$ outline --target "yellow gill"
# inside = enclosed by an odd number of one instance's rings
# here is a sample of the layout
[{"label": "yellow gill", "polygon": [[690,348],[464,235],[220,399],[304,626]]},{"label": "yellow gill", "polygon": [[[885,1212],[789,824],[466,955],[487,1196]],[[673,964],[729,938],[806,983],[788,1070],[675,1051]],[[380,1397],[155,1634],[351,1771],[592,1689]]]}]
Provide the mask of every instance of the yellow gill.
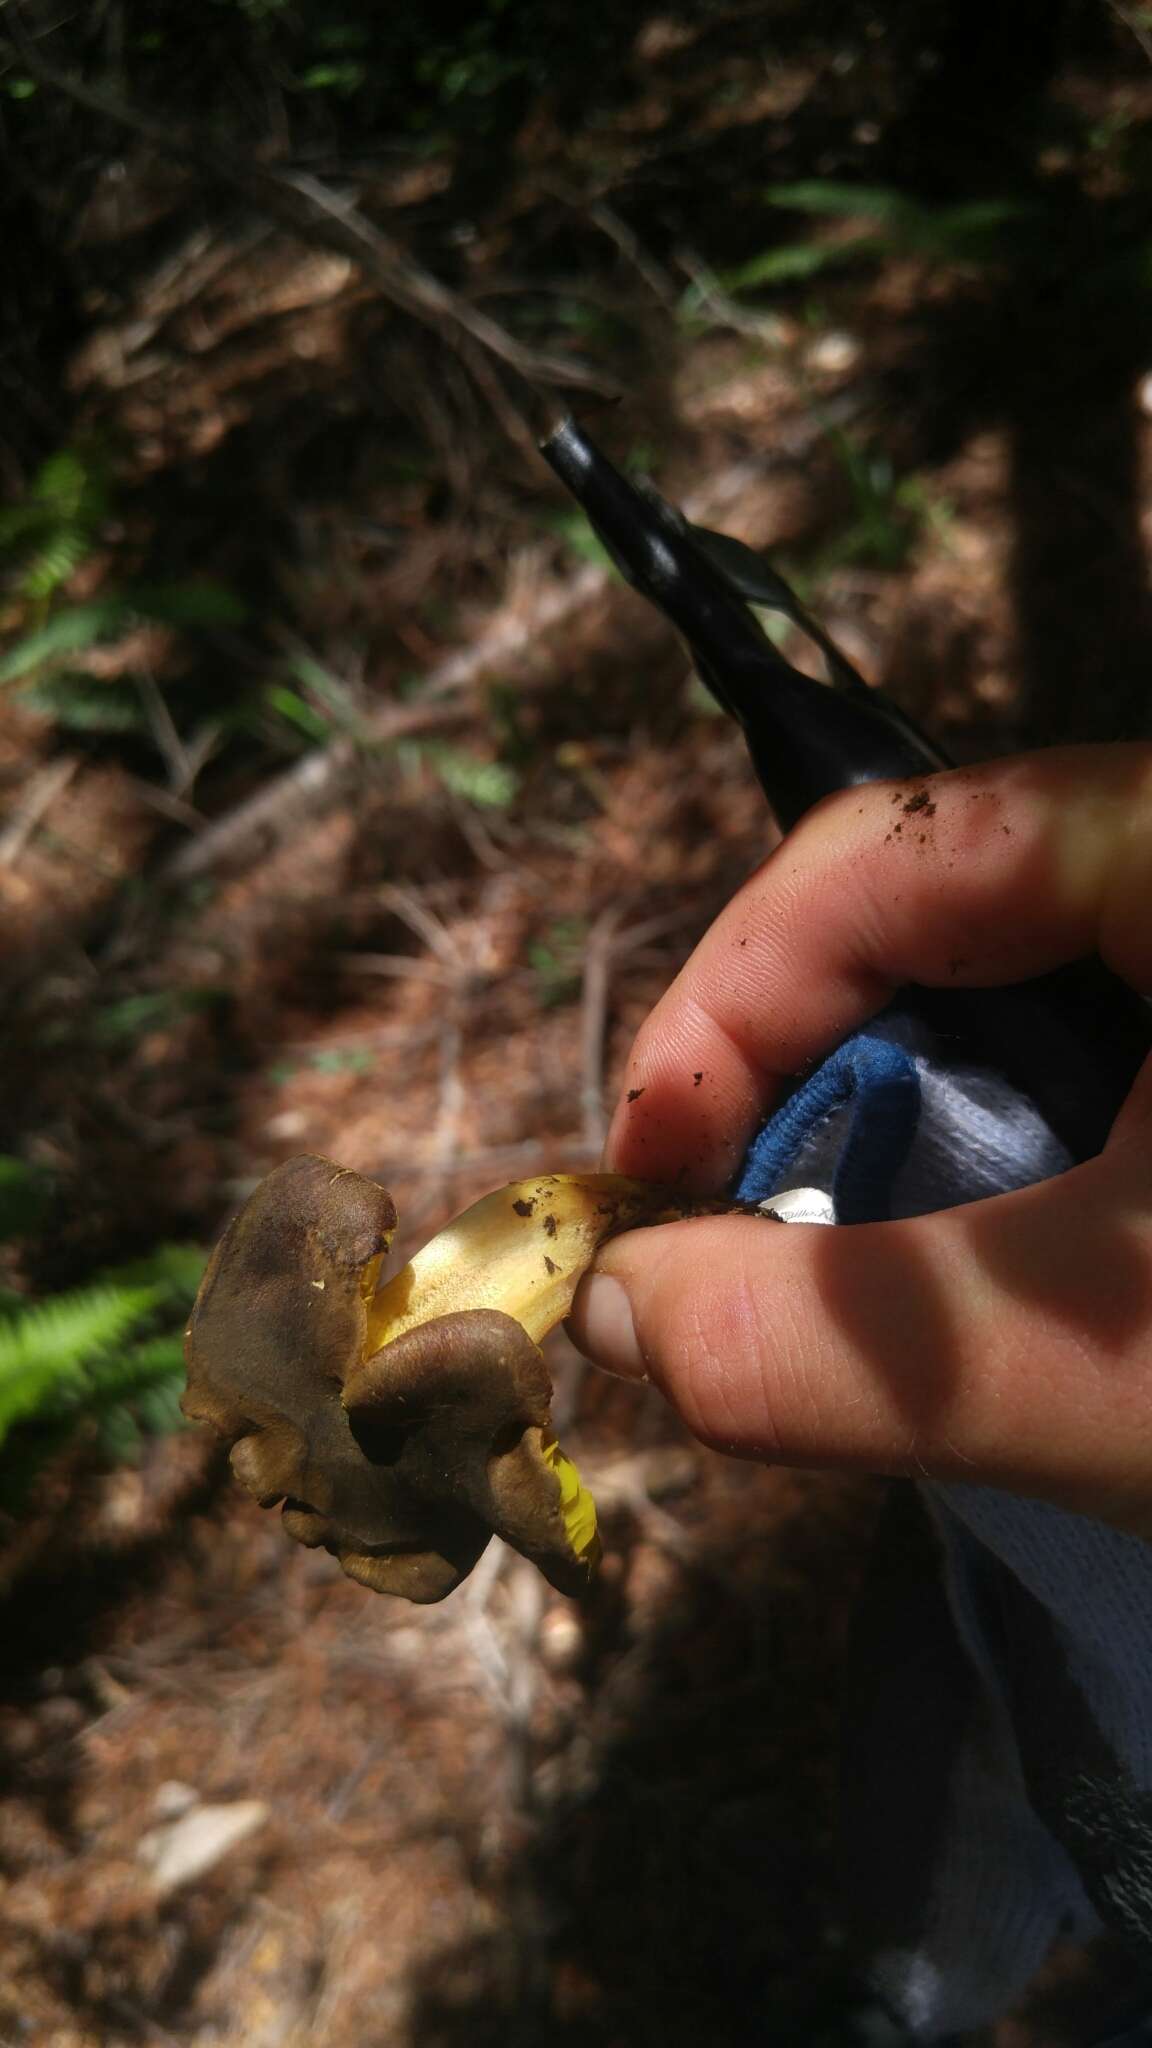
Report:
[{"label": "yellow gill", "polygon": [[586,1562],[591,1570],[598,1563],[600,1554],[596,1507],[592,1495],[582,1483],[577,1467],[562,1449],[553,1433],[545,1430],[541,1437],[541,1452],[545,1462],[556,1476],[560,1490],[560,1509],[568,1541],[574,1554]]}]

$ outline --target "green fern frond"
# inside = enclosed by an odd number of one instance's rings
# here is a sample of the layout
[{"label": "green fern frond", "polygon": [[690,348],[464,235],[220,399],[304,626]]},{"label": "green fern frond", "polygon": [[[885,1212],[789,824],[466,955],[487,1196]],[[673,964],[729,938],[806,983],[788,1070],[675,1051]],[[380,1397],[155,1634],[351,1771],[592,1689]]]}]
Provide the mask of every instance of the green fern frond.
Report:
[{"label": "green fern frond", "polygon": [[182,1337],[174,1332],[141,1341],[124,1351],[111,1346],[42,1389],[33,1410],[25,1412],[0,1451],[0,1512],[20,1516],[32,1502],[35,1480],[46,1464],[63,1451],[79,1429],[87,1430],[89,1450],[107,1465],[136,1461],[147,1438],[172,1434],[186,1426],[179,1404],[184,1382]]},{"label": "green fern frond", "polygon": [[148,1436],[170,1436],[185,1426],[179,1404],[184,1380],[184,1346],[177,1334],[136,1343],[130,1351],[95,1359],[83,1368],[75,1388],[68,1396],[89,1423],[96,1425],[96,1449],[113,1465],[135,1459]]},{"label": "green fern frond", "polygon": [[33,1306],[0,1324],[0,1442],[14,1422],[33,1414],[48,1404],[53,1393],[75,1380],[98,1353],[122,1339],[163,1298],[156,1287],[127,1288],[97,1284]]},{"label": "green fern frond", "polygon": [[66,447],[47,458],[38,471],[32,490],[33,501],[55,512],[58,517],[92,523],[103,515],[107,508],[107,490],[102,464],[90,453],[84,453],[73,447]]},{"label": "green fern frond", "polygon": [[83,1370],[83,1391],[80,1397],[86,1417],[95,1419],[99,1451],[111,1463],[136,1458],[146,1437],[173,1433],[186,1425],[178,1403],[184,1382],[183,1344],[180,1335],[172,1334],[141,1343],[126,1353],[97,1360]]},{"label": "green fern frond", "polygon": [[85,560],[93,548],[91,536],[79,527],[62,527],[48,537],[27,562],[20,578],[19,588],[22,595],[32,599],[45,599],[53,595]]},{"label": "green fern frond", "polygon": [[174,1333],[140,1342],[127,1349],[116,1347],[83,1362],[72,1379],[60,1389],[60,1403],[70,1408],[80,1407],[89,1414],[130,1401],[167,1379],[178,1377],[183,1373],[182,1337]]},{"label": "green fern frond", "polygon": [[103,1460],[112,1465],[132,1464],[137,1462],[143,1444],[143,1433],[130,1406],[117,1404],[95,1418],[96,1447]]},{"label": "green fern frond", "polygon": [[132,621],[131,607],[123,596],[111,596],[61,608],[44,624],[20,636],[0,660],[0,685],[8,685],[34,673],[49,663],[57,663],[69,655],[86,653],[103,640],[128,629]]},{"label": "green fern frond", "polygon": [[99,678],[66,671],[55,675],[49,674],[22,689],[21,700],[24,705],[51,718],[59,728],[80,732],[125,732],[146,730],[147,720],[139,691],[131,680],[120,677]]},{"label": "green fern frond", "polygon": [[95,453],[67,447],[48,459],[40,468],[23,502],[0,512],[0,568],[6,555],[20,568],[17,588],[23,597],[42,602],[53,596],[92,553],[108,510],[108,489],[104,464]]},{"label": "green fern frond", "polygon": [[137,1395],[134,1402],[134,1410],[145,1433],[155,1436],[172,1434],[189,1426],[180,1405],[184,1384],[184,1370],[182,1359],[179,1369],[168,1377],[160,1379]]}]

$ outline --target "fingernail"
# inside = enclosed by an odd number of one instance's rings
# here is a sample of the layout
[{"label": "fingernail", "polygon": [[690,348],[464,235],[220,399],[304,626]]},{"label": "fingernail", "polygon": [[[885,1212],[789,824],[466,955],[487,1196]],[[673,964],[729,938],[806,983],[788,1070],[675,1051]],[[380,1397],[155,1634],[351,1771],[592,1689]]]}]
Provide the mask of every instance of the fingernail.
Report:
[{"label": "fingernail", "polygon": [[637,1337],[629,1297],[620,1281],[608,1274],[594,1272],[582,1282],[577,1301],[580,1346],[600,1369],[632,1381],[647,1379],[647,1372]]}]

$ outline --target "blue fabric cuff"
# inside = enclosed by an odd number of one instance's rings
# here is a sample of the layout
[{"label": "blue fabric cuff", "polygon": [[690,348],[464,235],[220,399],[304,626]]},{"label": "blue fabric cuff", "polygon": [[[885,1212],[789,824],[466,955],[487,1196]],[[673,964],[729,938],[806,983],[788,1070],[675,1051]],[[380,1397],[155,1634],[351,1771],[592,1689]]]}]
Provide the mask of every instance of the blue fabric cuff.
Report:
[{"label": "blue fabric cuff", "polygon": [[778,1190],[811,1140],[838,1115],[851,1109],[838,1149],[830,1190],[840,1223],[876,1220],[889,1215],[893,1186],[914,1142],[921,1114],[922,1092],[916,1061],[906,1048],[877,1032],[864,1031],[849,1039],[794,1091],[759,1134],[748,1153],[736,1191],[738,1199],[760,1202]]}]

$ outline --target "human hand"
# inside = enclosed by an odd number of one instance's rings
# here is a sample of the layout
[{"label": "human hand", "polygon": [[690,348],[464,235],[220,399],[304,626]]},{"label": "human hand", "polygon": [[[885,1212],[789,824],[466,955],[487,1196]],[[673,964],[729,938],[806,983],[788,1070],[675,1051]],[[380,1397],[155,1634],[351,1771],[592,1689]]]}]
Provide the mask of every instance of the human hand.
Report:
[{"label": "human hand", "polygon": [[[608,1243],[576,1298],[572,1334],[594,1362],[629,1377],[651,1377],[699,1438],[730,1453],[793,1465],[905,1472],[1011,1487],[1152,1536],[1152,1059],[1145,1064],[1100,1157],[1034,1188],[905,1221],[831,1229],[726,1216],[632,1232]],[[1142,994],[1152,993],[1152,746],[1109,746],[1048,752],[935,776],[913,831],[892,832],[892,784],[849,790],[812,811],[729,904],[638,1035],[605,1155],[611,1169],[708,1193],[726,1187],[781,1087],[909,984],[979,987],[1025,979],[1095,951]]]}]

